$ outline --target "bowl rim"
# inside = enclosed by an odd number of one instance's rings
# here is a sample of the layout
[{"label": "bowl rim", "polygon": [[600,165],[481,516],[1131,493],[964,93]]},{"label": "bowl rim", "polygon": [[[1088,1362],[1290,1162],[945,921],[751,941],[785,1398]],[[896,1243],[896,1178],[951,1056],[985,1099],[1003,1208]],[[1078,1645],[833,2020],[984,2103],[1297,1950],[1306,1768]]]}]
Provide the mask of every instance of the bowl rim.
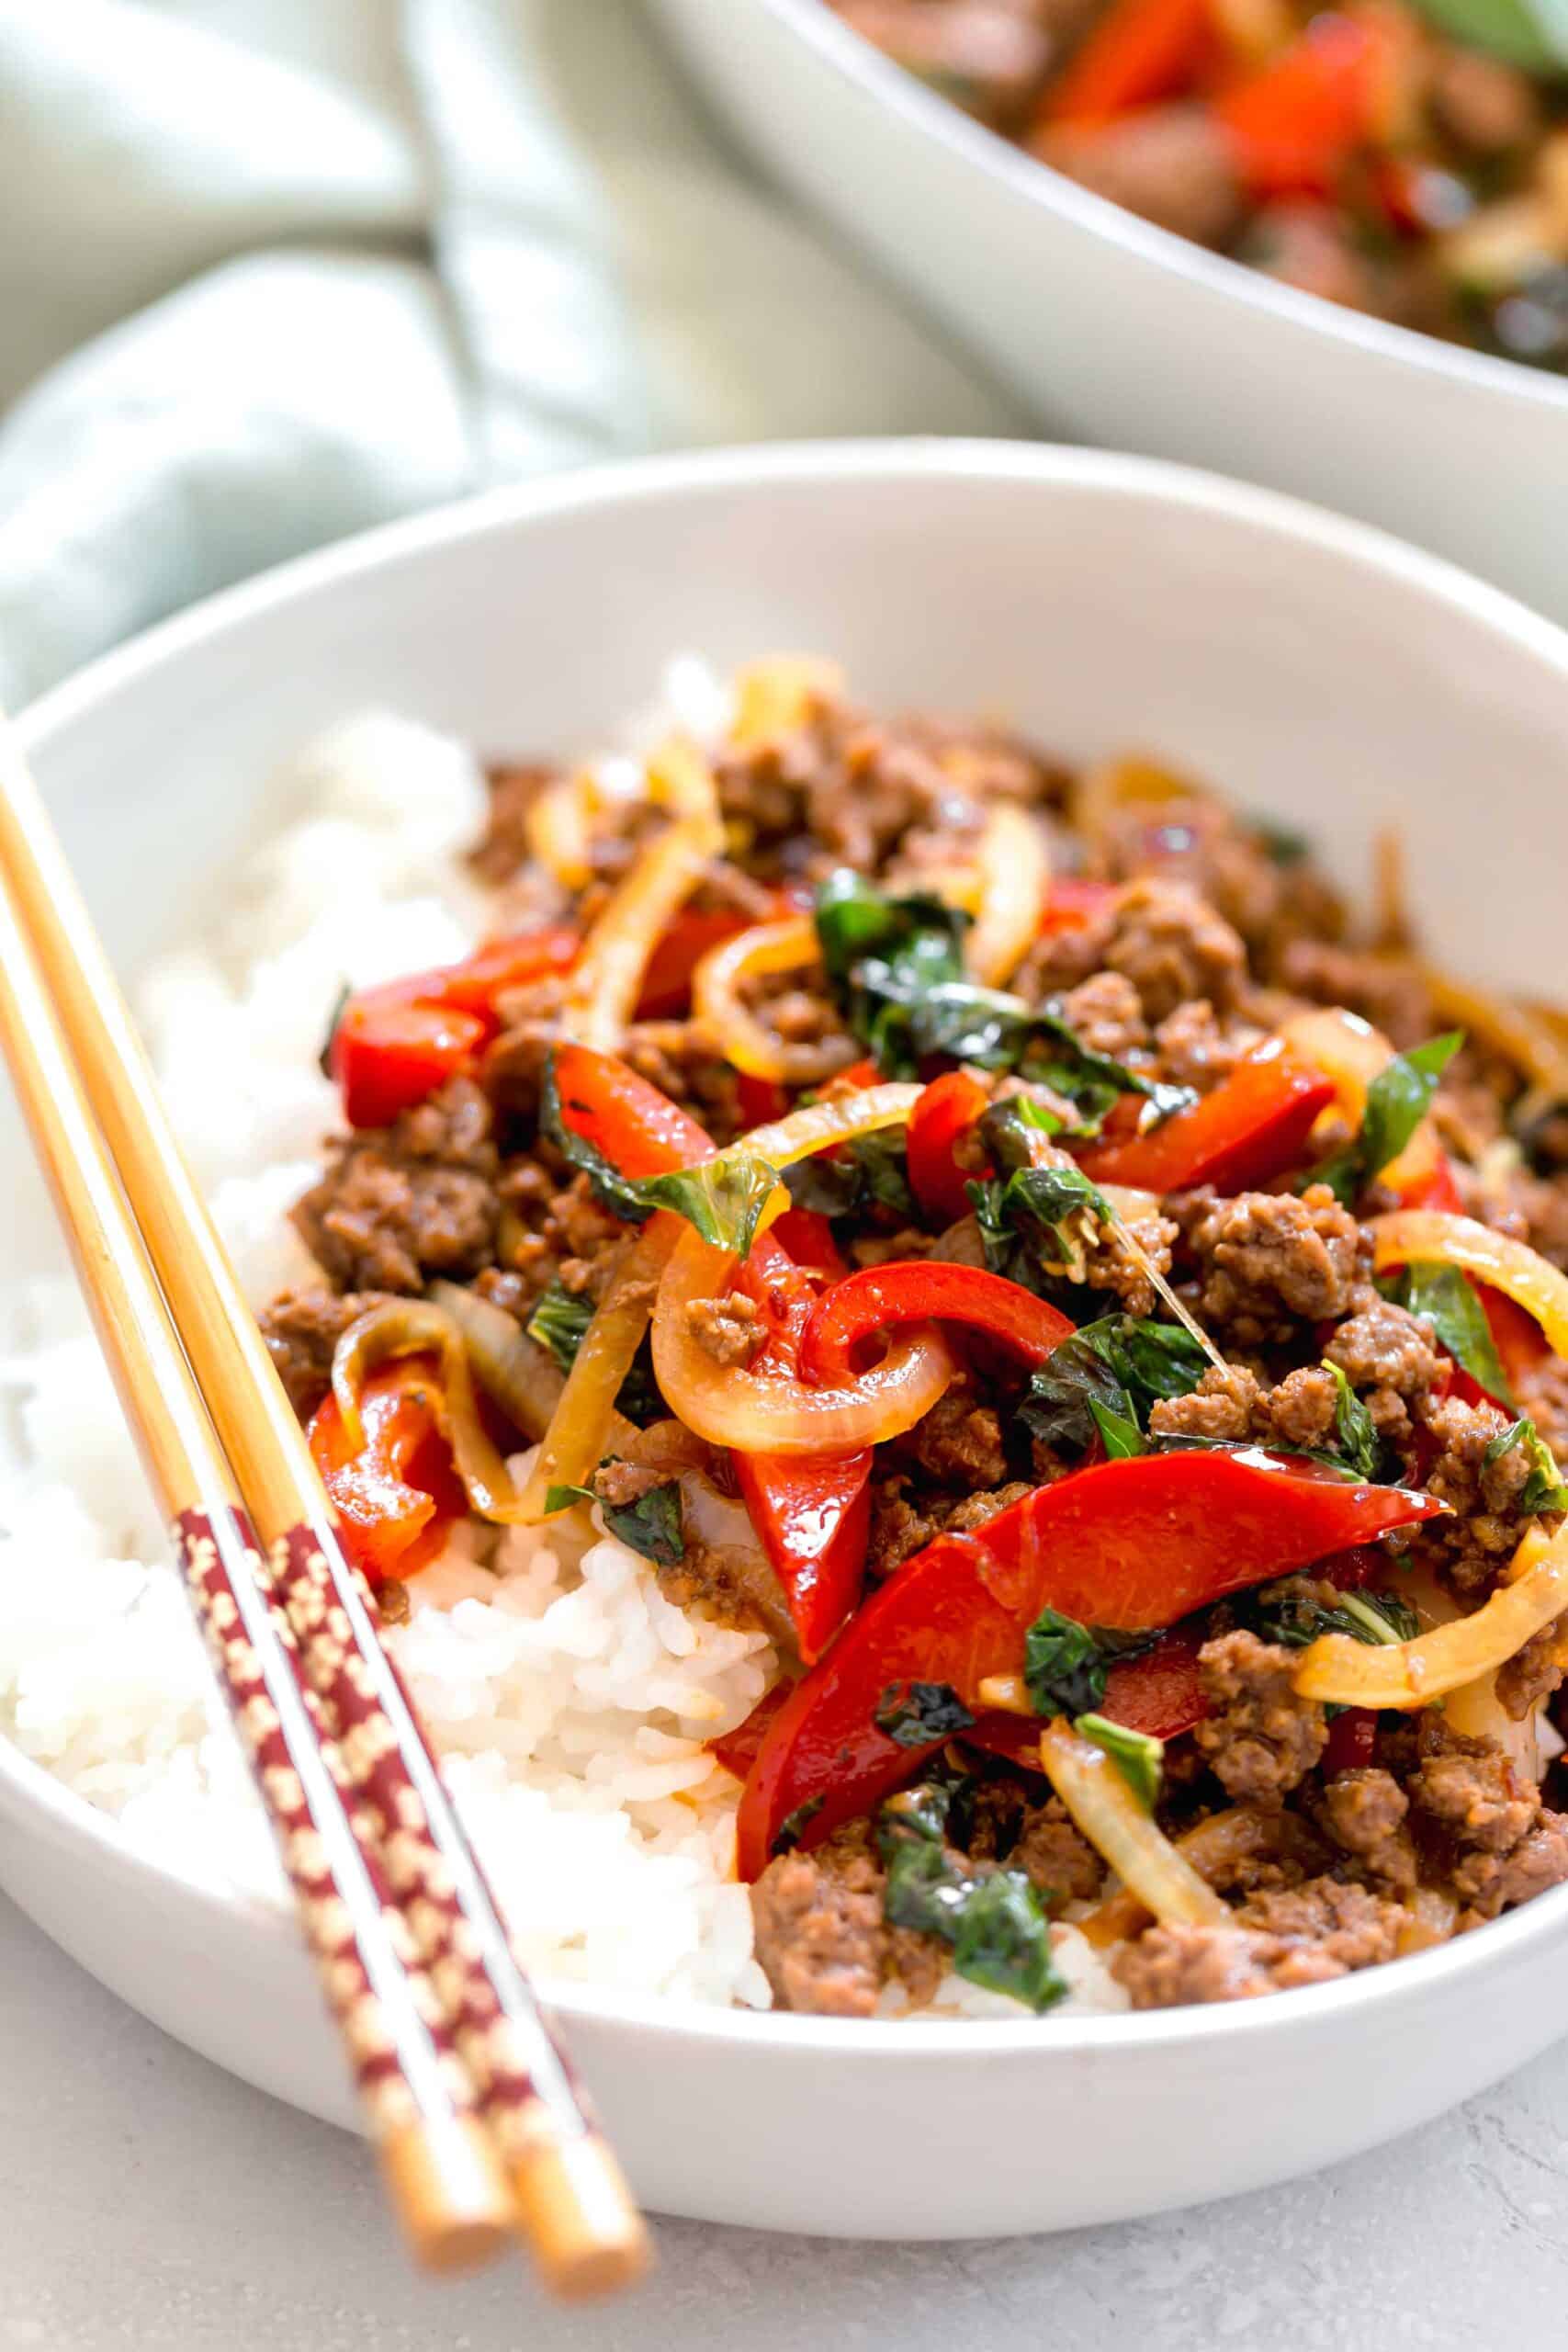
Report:
[{"label": "bowl rim", "polygon": [[[1568,410],[1568,377],[1355,311],[1282,282],[1158,226],[1085,187],[978,122],[884,55],[818,0],[752,0],[752,4],[869,101],[892,109],[919,137],[944,147],[1006,191],[1010,198],[1061,214],[1100,243],[1112,245],[1231,302],[1270,315],[1291,332],[1337,342],[1387,367],[1422,369],[1481,391],[1550,410]],[[656,0],[657,6],[684,12],[687,0]]]},{"label": "bowl rim", "polygon": [[[1081,490],[1260,527],[1282,544],[1325,552],[1474,622],[1533,657],[1560,681],[1568,718],[1568,632],[1484,582],[1373,526],[1348,520],[1298,499],[1162,459],[1049,444],[924,438],[767,445],[661,456],[587,467],[566,477],[505,486],[343,539],[204,599],[90,663],[29,705],[17,724],[29,752],[140,677],[294,602],[438,551],[554,518],[784,484],[817,487],[880,481],[1007,482],[1027,490]],[[751,2052],[947,2062],[960,2057],[1038,2063],[1176,2047],[1198,2054],[1244,2035],[1308,2033],[1393,2003],[1436,1996],[1461,1980],[1568,1946],[1568,1883],[1450,1943],[1286,1997],[1136,2014],[1115,2012],[1041,2019],[922,2021],[906,2034],[882,2019],[851,2020],[714,2007],[558,1977],[539,1979],[540,1996],[558,2016]],[[150,1891],[231,1925],[237,1918],[278,1944],[295,1942],[288,1908],[241,1888],[225,1888],[126,1838],[118,1823],[0,1734],[0,1813],[58,1846],[147,1882]]]}]

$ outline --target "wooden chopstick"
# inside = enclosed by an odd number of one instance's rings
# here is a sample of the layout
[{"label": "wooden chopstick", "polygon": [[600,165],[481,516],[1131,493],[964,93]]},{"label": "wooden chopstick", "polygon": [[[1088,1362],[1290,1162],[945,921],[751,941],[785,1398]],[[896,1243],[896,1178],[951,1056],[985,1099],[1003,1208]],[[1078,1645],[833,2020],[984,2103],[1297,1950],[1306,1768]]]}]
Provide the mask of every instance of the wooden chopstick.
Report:
[{"label": "wooden chopstick", "polygon": [[176,1539],[187,1589],[267,1808],[330,2005],[335,2013],[400,2218],[419,2258],[434,2269],[467,2267],[498,2251],[511,2233],[512,2200],[430,1984],[410,1958],[378,1858],[359,1842],[340,1764],[299,1668],[292,1635],[275,1613],[267,1576],[181,1348],[1,878],[0,882],[0,1038],[124,1408]]},{"label": "wooden chopstick", "polygon": [[650,2258],[647,2233],[615,2158],[586,2112],[511,1949],[504,1925],[396,1673],[381,1646],[360,1580],[344,1556],[302,1431],[171,1130],[131,1018],[12,732],[0,727],[0,884],[34,957],[111,1155],[240,1494],[267,1554],[306,1668],[375,1823],[382,1862],[479,2089],[481,2111],[505,2163],[523,2226],[548,2285],[564,2295],[601,2292],[636,2278]]}]

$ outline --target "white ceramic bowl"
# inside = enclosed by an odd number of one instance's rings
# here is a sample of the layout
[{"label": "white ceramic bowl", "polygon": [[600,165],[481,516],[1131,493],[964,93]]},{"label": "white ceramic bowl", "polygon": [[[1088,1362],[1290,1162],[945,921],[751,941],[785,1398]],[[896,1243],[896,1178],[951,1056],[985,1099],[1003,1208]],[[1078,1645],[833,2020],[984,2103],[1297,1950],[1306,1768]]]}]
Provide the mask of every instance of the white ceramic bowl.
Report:
[{"label": "white ceramic bowl", "polygon": [[1438,549],[1568,622],[1568,380],[1420,335],[1297,292],[1168,233],[1096,197],[982,129],[888,62],[816,0],[653,0],[657,12],[710,96],[770,167],[995,370],[1049,431],[1201,464],[1324,502]]},{"label": "white ceramic bowl", "polygon": [[[103,662],[35,707],[23,729],[96,912],[127,964],[185,924],[210,871],[258,826],[267,774],[314,729],[367,701],[384,701],[497,751],[580,747],[646,697],[672,650],[699,648],[722,665],[779,647],[832,650],[873,702],[1004,710],[1071,756],[1142,743],[1190,763],[1247,802],[1308,822],[1348,873],[1380,823],[1404,819],[1419,904],[1465,966],[1548,986],[1556,977],[1567,831],[1568,640],[1500,595],[1370,532],[1261,493],[1138,459],[1010,445],[879,444],[660,461],[493,497],[354,541],[217,599]],[[1336,1985],[1237,2007],[1122,2018],[900,2027],[700,2011],[565,1989],[558,2007],[642,2193],[658,2210],[780,2228],[903,2237],[997,2233],[1097,2222],[1245,2188],[1333,2160],[1430,2116],[1539,2052],[1563,2025],[1568,1888],[1453,1946]],[[0,1878],[58,1941],[167,2030],[288,2100],[345,2122],[353,2108],[290,1926],[131,1850],[113,1826],[0,1743]],[[0,1125],[6,1275],[60,1256],[15,1118]]]}]

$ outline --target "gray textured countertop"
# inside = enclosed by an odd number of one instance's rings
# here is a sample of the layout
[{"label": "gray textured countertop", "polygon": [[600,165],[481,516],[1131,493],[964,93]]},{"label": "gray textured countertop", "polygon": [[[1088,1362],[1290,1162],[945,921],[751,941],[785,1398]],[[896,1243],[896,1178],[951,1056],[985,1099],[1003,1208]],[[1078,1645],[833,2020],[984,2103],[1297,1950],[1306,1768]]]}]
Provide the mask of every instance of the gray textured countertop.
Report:
[{"label": "gray textured countertop", "polygon": [[796,2347],[897,2347],[897,2352],[1036,2352],[1043,2343],[1191,2352],[1288,2345],[1291,2352],[1362,2352],[1559,2341],[1568,2290],[1568,2045],[1453,2117],[1326,2175],[1203,2211],[1055,2238],[911,2248],[809,2241],[663,2222],[659,2279],[625,2305],[570,2314],[542,2311],[519,2267],[439,2288],[412,2278],[381,2216],[373,2181],[357,2144],[242,2086],[164,2037],[82,1973],[0,1898],[0,2352],[796,2352]]}]

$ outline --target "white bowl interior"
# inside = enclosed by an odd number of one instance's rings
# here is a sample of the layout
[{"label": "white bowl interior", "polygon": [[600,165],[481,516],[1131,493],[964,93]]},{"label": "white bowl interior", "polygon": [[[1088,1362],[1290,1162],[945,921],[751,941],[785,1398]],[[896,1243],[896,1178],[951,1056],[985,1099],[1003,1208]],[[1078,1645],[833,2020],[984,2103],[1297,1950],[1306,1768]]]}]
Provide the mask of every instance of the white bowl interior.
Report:
[{"label": "white bowl interior", "polygon": [[[652,464],[403,525],[231,594],[103,663],[35,709],[23,729],[94,909],[124,966],[210,915],[212,878],[266,822],[268,777],[315,728],[370,702],[391,706],[504,752],[584,748],[648,698],[669,655],[690,647],[722,665],[773,649],[830,651],[873,705],[995,710],[1075,758],[1134,745],[1168,755],[1250,805],[1312,829],[1347,879],[1361,877],[1374,832],[1398,823],[1435,948],[1459,968],[1549,991],[1557,987],[1560,880],[1568,854],[1568,641],[1499,596],[1371,534],[1267,496],[1144,462],[1075,452],[947,444],[832,447]],[[1562,1892],[1460,1950],[1371,1979],[1278,2003],[1260,2016],[912,2031],[902,2057],[883,2032],[766,2018],[649,2022],[645,2005],[565,1998],[649,2195],[671,2209],[790,2226],[951,2234],[1103,2218],[1262,2180],[1367,2143],[1475,2087],[1549,2038],[1568,1905]],[[0,1860],[16,1892],[95,1966],[175,2030],[284,2095],[342,2113],[303,1969],[287,1939],[128,1857],[102,1875],[103,1843],[0,1751]],[[1108,2120],[1067,2180],[1032,2168],[999,2194],[986,2140],[1000,2116],[1022,2132],[1033,2082],[1103,2094]],[[10,1204],[6,1273],[58,1263],[60,1250],[13,1111],[0,1123],[0,1173]],[[1439,2083],[1390,2075],[1390,2007],[1419,2016],[1423,1985],[1463,2052]],[[919,2120],[930,2068],[940,2064],[954,2151],[973,2146],[977,2177],[951,2163],[935,2191]],[[1281,2132],[1245,2120],[1244,2075],[1273,2063],[1290,2071],[1302,2117]],[[675,2154],[660,2126],[694,2064],[715,2104],[712,2133]],[[722,2143],[765,2084],[773,2136],[739,2171]],[[1214,2140],[1189,2128],[1228,2079],[1238,2095],[1233,2131]],[[1382,2036],[1376,2101],[1318,2098],[1315,2080],[1354,2086]],[[843,2139],[825,2170],[809,2151],[829,2097]],[[1502,2017],[1488,1971],[1506,1969],[1520,1988]],[[194,1939],[212,1960],[197,1986],[186,1948]],[[1200,2052],[1238,2053],[1207,2079]]]}]

